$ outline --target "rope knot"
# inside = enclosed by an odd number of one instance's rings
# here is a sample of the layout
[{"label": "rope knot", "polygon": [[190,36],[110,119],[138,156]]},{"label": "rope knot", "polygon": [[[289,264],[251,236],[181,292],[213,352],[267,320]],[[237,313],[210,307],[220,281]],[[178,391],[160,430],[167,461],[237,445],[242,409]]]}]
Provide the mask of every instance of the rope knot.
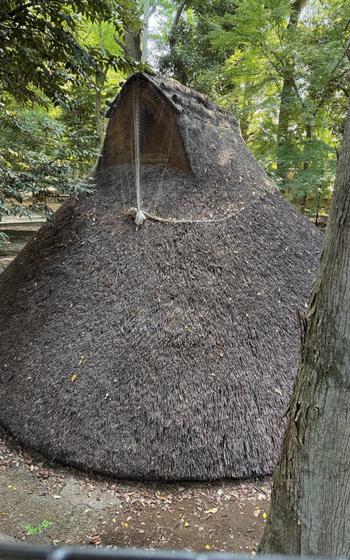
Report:
[{"label": "rope knot", "polygon": [[132,207],[127,211],[127,215],[131,216],[134,219],[137,226],[141,226],[147,218],[148,217],[147,213],[146,213],[139,209]]}]

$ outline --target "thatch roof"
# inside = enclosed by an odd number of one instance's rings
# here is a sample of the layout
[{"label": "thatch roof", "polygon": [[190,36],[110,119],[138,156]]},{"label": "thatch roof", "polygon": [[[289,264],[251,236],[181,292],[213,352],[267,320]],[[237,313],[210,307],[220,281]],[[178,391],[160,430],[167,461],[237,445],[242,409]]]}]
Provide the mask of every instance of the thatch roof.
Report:
[{"label": "thatch roof", "polygon": [[[138,73],[130,78],[113,104],[94,193],[68,202],[57,212],[53,225],[46,225],[0,277],[0,352],[2,359],[0,383],[0,422],[27,446],[64,463],[128,478],[176,480],[250,476],[271,473],[278,455],[286,410],[299,355],[299,338],[296,310],[303,309],[315,276],[322,239],[320,233],[283,198],[243,143],[236,121],[200,95],[168,79]],[[141,176],[143,209],[167,222],[149,218],[139,229],[126,211],[136,205],[134,184],[131,100],[136,91],[140,103],[141,139]]]}]

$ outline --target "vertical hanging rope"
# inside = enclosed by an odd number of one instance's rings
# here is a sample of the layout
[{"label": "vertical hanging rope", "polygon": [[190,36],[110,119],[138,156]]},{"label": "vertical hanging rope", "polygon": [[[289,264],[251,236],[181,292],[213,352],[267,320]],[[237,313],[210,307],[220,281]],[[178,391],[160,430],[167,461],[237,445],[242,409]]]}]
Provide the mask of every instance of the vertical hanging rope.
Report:
[{"label": "vertical hanging rope", "polygon": [[[140,118],[140,104],[139,85],[137,81],[133,87],[133,107],[134,153],[135,178],[136,198],[136,204],[135,223],[140,227],[146,219],[146,215],[142,212],[141,207],[142,203],[141,196],[140,162],[141,157],[140,154],[140,125],[141,127]],[[144,14],[142,40],[142,62],[146,62],[148,55],[148,35],[149,13],[149,0],[144,0]]]},{"label": "vertical hanging rope", "polygon": [[133,87],[133,113],[134,121],[133,125],[134,139],[134,155],[135,177],[136,196],[137,208],[138,212],[141,208],[141,196],[140,173],[140,115],[138,83],[136,82]]}]

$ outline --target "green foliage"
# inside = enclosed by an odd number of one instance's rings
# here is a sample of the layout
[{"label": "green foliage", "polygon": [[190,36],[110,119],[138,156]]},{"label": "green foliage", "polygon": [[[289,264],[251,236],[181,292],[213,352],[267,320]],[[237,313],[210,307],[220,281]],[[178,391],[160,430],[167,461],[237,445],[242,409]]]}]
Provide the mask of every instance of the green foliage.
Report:
[{"label": "green foliage", "polygon": [[97,145],[96,136],[83,130],[79,130],[79,142],[75,142],[75,138],[69,126],[50,115],[43,109],[4,109],[0,114],[0,124],[2,131],[0,139],[0,215],[17,215],[30,217],[32,212],[40,212],[50,217],[50,211],[46,203],[46,197],[49,193],[74,195],[90,188],[89,180],[83,178],[97,156]]},{"label": "green foliage", "polygon": [[[206,0],[202,2],[198,0],[192,0],[187,3],[186,17],[180,19],[175,31],[174,43],[167,53],[160,58],[160,71],[166,74],[171,74],[177,79],[196,86],[208,95],[212,93],[210,86],[212,80],[216,81],[219,76],[220,68],[224,63],[228,55],[232,51],[232,47],[218,49],[214,47],[211,38],[211,33],[221,26],[227,31],[232,29],[232,17],[236,10],[236,2],[231,0]],[[174,16],[174,3],[171,9],[167,8],[168,17],[172,20]],[[165,34],[170,32],[169,26],[165,30]],[[163,41],[167,39],[163,35]]]},{"label": "green foliage", "polygon": [[131,25],[134,5],[133,0],[119,0],[118,3],[112,0],[78,0],[61,2],[61,0],[3,0],[0,5],[0,88],[21,102],[34,101],[44,103],[48,97],[54,104],[71,102],[69,84],[79,85],[91,82],[96,75],[103,74],[107,67],[130,69],[131,61],[126,58],[122,51],[113,52],[101,45],[84,44],[79,38],[79,31],[85,22],[110,22],[116,33],[123,33],[125,24]]},{"label": "green foliage", "polygon": [[[139,24],[135,15],[136,0],[81,0],[75,1],[63,0],[3,0],[0,4],[0,125],[3,133],[0,139],[0,215],[31,216],[34,211],[50,218],[51,212],[47,203],[47,194],[75,195],[91,188],[91,182],[86,177],[96,160],[104,130],[105,102],[112,88],[114,95],[121,77],[133,68],[134,62],[126,56],[120,41],[127,26],[131,29]],[[0,234],[0,245],[6,237]]]},{"label": "green foliage", "polygon": [[[227,109],[237,112],[241,123],[242,134],[253,152],[291,200],[304,203],[308,197],[312,201],[318,196],[330,198],[333,184],[337,149],[340,143],[349,92],[350,3],[346,0],[308,0],[296,25],[290,24],[294,2],[290,0],[219,0],[202,2],[190,0],[176,29],[176,42],[168,47],[169,24],[159,44],[161,69],[201,91]],[[286,131],[282,136],[279,127],[282,103],[284,103]],[[174,19],[175,6],[167,12],[170,22]],[[278,167],[285,170],[284,177],[280,173]]]},{"label": "green foliage", "polygon": [[36,536],[40,534],[41,534],[44,529],[47,529],[52,527],[52,522],[51,522],[47,520],[44,520],[37,525],[38,526],[34,526],[31,524],[26,524],[24,528],[25,528],[26,534],[28,536]]}]

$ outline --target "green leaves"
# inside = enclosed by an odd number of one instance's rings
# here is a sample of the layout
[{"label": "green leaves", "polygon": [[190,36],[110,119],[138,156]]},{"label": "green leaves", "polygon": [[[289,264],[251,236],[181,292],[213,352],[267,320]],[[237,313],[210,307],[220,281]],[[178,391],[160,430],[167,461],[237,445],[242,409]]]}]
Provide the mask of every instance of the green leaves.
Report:
[{"label": "green leaves", "polygon": [[[81,143],[76,143],[71,134],[70,125],[51,116],[42,108],[28,109],[19,109],[14,106],[11,110],[7,109],[0,113],[0,125],[2,132],[0,139],[0,215],[17,215],[30,217],[33,212],[50,217],[51,212],[46,203],[46,197],[51,193],[74,196],[80,192],[91,189],[90,181],[83,178],[91,167],[97,156],[97,136],[80,129],[80,137]],[[89,149],[84,144],[84,150],[79,151],[84,140]]]},{"label": "green leaves", "polygon": [[135,11],[136,0],[73,0],[7,0],[0,3],[0,124],[2,131],[0,139],[0,215],[13,215],[30,216],[32,212],[39,212],[49,216],[50,212],[45,200],[49,193],[62,194],[74,196],[91,188],[90,181],[84,178],[96,160],[99,144],[103,135],[104,90],[112,71],[114,80],[113,95],[122,73],[131,70],[134,62],[126,56],[117,39],[123,36],[126,26],[134,26],[138,24]]},{"label": "green leaves", "polygon": [[44,520],[41,522],[36,526],[35,526],[31,524],[26,524],[24,528],[27,536],[36,536],[42,533],[44,529],[52,528],[53,523],[47,520]]},{"label": "green leaves", "polygon": [[26,1],[17,0],[2,2],[0,8],[0,88],[23,103],[30,101],[45,103],[49,99],[55,104],[69,104],[69,84],[81,85],[92,80],[96,73],[105,71],[110,66],[121,69],[130,69],[131,62],[124,55],[112,53],[107,50],[81,43],[78,33],[82,20],[93,22],[104,21],[112,25],[116,33],[123,33],[124,25],[133,21],[134,3],[129,0],[114,1],[110,0],[91,0],[67,1],[63,3],[59,0],[30,0]]},{"label": "green leaves", "polygon": [[[199,2],[192,0],[177,28],[176,48],[170,49],[160,62],[161,70],[180,79],[184,76],[188,84],[201,91],[228,110],[236,111],[240,118],[242,133],[249,146],[271,176],[277,180],[293,201],[322,192],[322,196],[330,197],[334,178],[336,149],[340,142],[347,101],[350,94],[349,80],[350,70],[350,3],[346,0],[308,0],[299,15],[292,11],[297,3],[291,0],[219,0]],[[282,104],[284,111],[284,123],[278,128]]]}]

